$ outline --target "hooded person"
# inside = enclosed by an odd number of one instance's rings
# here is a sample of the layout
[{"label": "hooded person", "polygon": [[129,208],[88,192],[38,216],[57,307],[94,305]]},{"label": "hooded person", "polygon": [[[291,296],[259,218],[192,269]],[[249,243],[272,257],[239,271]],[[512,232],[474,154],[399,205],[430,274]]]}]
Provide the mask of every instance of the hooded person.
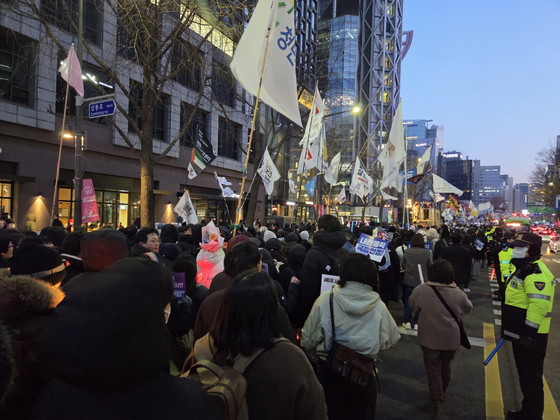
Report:
[{"label": "hooded person", "polygon": [[28,419],[38,399],[50,379],[44,364],[44,355],[47,333],[55,307],[64,299],[64,294],[58,286],[65,275],[64,263],[56,251],[38,244],[28,244],[20,249],[14,259],[12,275],[6,270],[0,271],[0,317],[8,328],[11,336],[15,359],[17,375],[0,409],[0,419]]},{"label": "hooded person", "polygon": [[170,273],[156,262],[142,258],[127,258],[94,275],[91,282],[64,301],[55,313],[46,350],[46,359],[54,378],[42,395],[35,413],[36,419],[109,419],[124,418],[153,420],[165,418],[217,419],[224,415],[210,396],[196,383],[169,375],[170,337],[166,325],[173,285]]},{"label": "hooded person", "polygon": [[224,269],[224,262],[225,254],[223,247],[224,238],[221,237],[219,228],[215,227],[214,223],[210,222],[201,229],[202,239],[200,243],[201,249],[196,258],[198,269],[197,282],[209,289],[213,278]]},{"label": "hooded person", "polygon": [[87,232],[84,230],[77,230],[67,235],[59,248],[60,254],[66,266],[67,276],[61,284],[61,288],[72,278],[84,272],[83,262],[81,258],[81,241]]},{"label": "hooded person", "polygon": [[104,229],[88,233],[81,239],[80,246],[84,273],[79,274],[63,285],[63,289],[68,296],[85,283],[88,283],[93,275],[98,272],[129,256],[127,237],[119,231],[110,229]]},{"label": "hooded person", "polygon": [[24,227],[23,231],[31,231],[37,233],[40,231],[36,222],[37,220],[37,216],[33,213],[28,213],[27,216],[27,220]]},{"label": "hooded person", "polygon": [[40,235],[47,236],[55,247],[60,248],[65,238],[67,237],[68,233],[63,227],[53,226],[47,226],[40,231]]},{"label": "hooded person", "polygon": [[160,246],[160,253],[163,258],[163,263],[166,268],[172,271],[174,261],[178,256],[181,252],[181,250],[175,243],[171,243],[162,243]]},{"label": "hooded person", "polygon": [[332,215],[322,215],[318,221],[318,230],[313,237],[313,246],[306,254],[301,276],[300,294],[295,316],[299,327],[303,325],[312,307],[315,300],[320,295],[322,279],[323,275],[334,276],[338,276],[341,257],[348,253],[343,247],[346,242],[346,236],[338,219]]},{"label": "hooded person", "polygon": [[340,281],[333,289],[323,292],[315,302],[302,330],[301,337],[301,346],[312,362],[317,363],[319,367],[318,378],[324,388],[329,419],[333,420],[374,418],[377,392],[372,370],[370,380],[365,388],[359,387],[332,373],[327,368],[326,361],[334,339],[339,343],[370,359],[376,360],[380,350],[384,350],[394,346],[400,337],[396,323],[378,294],[378,271],[374,262],[364,255],[356,253],[347,253],[340,268]]},{"label": "hooded person", "polygon": [[161,228],[160,239],[163,245],[165,243],[170,243],[175,244],[178,240],[179,234],[178,230],[176,226],[171,224],[166,224]]}]

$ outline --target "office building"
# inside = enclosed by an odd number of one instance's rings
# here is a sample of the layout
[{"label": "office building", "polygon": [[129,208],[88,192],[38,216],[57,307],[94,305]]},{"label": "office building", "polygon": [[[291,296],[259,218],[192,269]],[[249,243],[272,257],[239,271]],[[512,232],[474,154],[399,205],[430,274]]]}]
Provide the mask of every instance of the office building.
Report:
[{"label": "office building", "polygon": [[499,165],[487,166],[480,166],[479,161],[475,161],[473,176],[473,184],[476,184],[478,196],[472,201],[477,205],[491,201],[492,198],[501,196],[500,167]]},{"label": "office building", "polygon": [[514,203],[514,192],[513,177],[505,174],[500,176],[501,192],[501,196],[504,202],[504,210],[511,213],[513,211]]}]

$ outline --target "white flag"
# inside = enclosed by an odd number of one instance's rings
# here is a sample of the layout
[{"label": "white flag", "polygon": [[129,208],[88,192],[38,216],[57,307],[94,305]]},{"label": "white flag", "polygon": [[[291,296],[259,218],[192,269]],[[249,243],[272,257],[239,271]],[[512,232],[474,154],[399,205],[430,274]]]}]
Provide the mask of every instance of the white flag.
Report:
[{"label": "white flag", "polygon": [[345,188],[343,187],[340,192],[338,196],[337,195],[337,200],[339,204],[341,204],[345,202],[346,200]]},{"label": "white flag", "polygon": [[58,70],[64,80],[68,82],[68,84],[74,88],[78,94],[82,97],[84,96],[84,88],[81,67],[77,56],[74,50],[74,44],[72,43],[69,50],[67,57],[61,64]]},{"label": "white flag", "polygon": [[280,174],[275,166],[271,157],[267,149],[266,149],[262,163],[257,172],[261,177],[267,194],[271,195],[274,189],[274,183],[280,178]]},{"label": "white flag", "polygon": [[270,35],[260,95],[262,101],[300,126],[302,126],[297,95],[296,66],[296,53],[297,49],[294,19],[295,9],[292,0],[259,0],[257,5],[236,49],[230,66],[234,76],[249,93],[256,96],[258,91],[265,53],[267,33],[270,27]]},{"label": "white flag", "polygon": [[294,194],[296,194],[295,185],[294,181],[290,179],[289,180],[289,184],[290,192]]},{"label": "white flag", "polygon": [[189,195],[186,190],[183,195],[175,207],[174,212],[181,216],[187,224],[198,224],[198,218],[195,209]]},{"label": "white flag", "polygon": [[382,191],[381,194],[382,192],[382,198],[385,200],[396,200],[399,198],[390,195]]},{"label": "white flag", "polygon": [[234,193],[234,192],[229,186],[233,185],[224,177],[219,177],[216,171],[213,172],[222,192],[222,196],[227,197],[233,197]]},{"label": "white flag", "polygon": [[485,202],[487,203],[483,203],[479,204],[478,210],[481,212],[483,211],[490,210],[492,206],[490,202]]},{"label": "white flag", "polygon": [[403,163],[406,156],[405,142],[403,130],[402,113],[402,103],[399,102],[393,121],[390,132],[388,141],[382,153],[381,161],[384,166],[383,174],[383,178],[381,186],[382,189],[390,185],[394,178],[398,176],[400,165]]},{"label": "white flag", "polygon": [[431,153],[433,144],[428,147],[428,148],[424,153],[420,159],[417,166],[417,174],[423,174],[425,169],[429,169],[429,167],[431,160]]},{"label": "white flag", "polygon": [[321,155],[324,150],[324,143],[323,139],[324,135],[323,124],[323,119],[325,107],[317,86],[314,97],[310,114],[306,126],[304,135],[300,143],[302,147],[297,173],[300,174],[305,170],[309,170],[317,167],[317,163],[321,161]]},{"label": "white flag", "polygon": [[433,178],[433,191],[439,193],[449,193],[456,194],[460,197],[463,193],[463,191],[456,187],[451,184],[435,174],[432,174]]},{"label": "white flag", "polygon": [[368,175],[359,158],[357,157],[352,176],[352,180],[350,186],[350,192],[359,196],[363,198],[365,196],[369,194],[373,193],[373,182],[372,178]]},{"label": "white flag", "polygon": [[330,165],[327,170],[324,176],[325,181],[332,185],[336,184],[339,170],[341,157],[341,153],[339,151],[333,158]]}]

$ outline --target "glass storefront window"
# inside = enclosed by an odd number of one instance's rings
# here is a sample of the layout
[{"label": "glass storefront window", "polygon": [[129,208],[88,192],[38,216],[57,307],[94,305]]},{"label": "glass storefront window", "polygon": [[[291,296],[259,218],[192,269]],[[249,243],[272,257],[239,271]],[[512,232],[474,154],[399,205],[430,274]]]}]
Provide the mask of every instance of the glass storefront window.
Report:
[{"label": "glass storefront window", "polygon": [[0,214],[8,213],[12,218],[12,183],[5,182],[0,184],[1,191],[0,192]]}]

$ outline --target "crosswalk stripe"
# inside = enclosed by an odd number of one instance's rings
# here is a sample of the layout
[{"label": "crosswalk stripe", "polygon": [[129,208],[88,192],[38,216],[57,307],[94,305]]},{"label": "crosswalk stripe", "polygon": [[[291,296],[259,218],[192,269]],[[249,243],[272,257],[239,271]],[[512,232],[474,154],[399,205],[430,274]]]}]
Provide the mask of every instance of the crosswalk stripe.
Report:
[{"label": "crosswalk stripe", "polygon": [[501,306],[501,302],[499,301],[492,301],[493,305],[496,306]]},{"label": "crosswalk stripe", "polygon": [[493,311],[495,316],[496,315],[501,316],[502,312],[503,311],[495,309]]},{"label": "crosswalk stripe", "polygon": [[501,320],[502,319],[494,319],[494,324],[498,326],[501,326],[502,325]]},{"label": "crosswalk stripe", "polygon": [[[472,337],[468,337],[471,344],[471,346],[480,347],[485,347],[487,343],[485,339],[484,338]],[[401,326],[400,327],[399,325],[398,330],[401,335],[416,336],[418,336],[418,331],[412,329],[408,329],[408,330]]]},{"label": "crosswalk stripe", "polygon": [[[498,359],[498,353],[497,353],[485,368],[485,386],[486,408],[486,419],[497,420],[504,420],[504,409]],[[483,323],[483,336],[487,343],[484,349],[484,359],[487,358],[495,347],[496,343],[495,339],[494,326],[488,323]]]}]

